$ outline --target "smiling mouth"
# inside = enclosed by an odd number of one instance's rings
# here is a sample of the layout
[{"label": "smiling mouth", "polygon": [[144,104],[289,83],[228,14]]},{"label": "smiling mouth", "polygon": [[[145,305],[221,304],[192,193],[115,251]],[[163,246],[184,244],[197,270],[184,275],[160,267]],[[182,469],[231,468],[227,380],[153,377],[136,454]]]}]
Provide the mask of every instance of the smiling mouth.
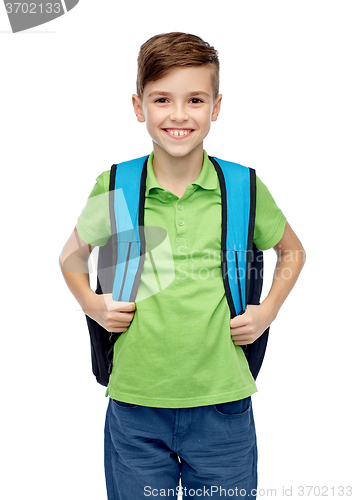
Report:
[{"label": "smiling mouth", "polygon": [[163,129],[168,135],[174,138],[184,138],[190,135],[194,130],[192,129],[173,129],[167,128],[169,129]]}]

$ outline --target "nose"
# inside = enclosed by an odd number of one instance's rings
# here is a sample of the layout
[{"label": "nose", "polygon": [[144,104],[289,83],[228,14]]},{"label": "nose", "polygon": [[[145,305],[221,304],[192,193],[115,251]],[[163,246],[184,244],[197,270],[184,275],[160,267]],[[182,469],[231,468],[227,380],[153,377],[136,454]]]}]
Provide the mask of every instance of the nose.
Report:
[{"label": "nose", "polygon": [[171,111],[170,118],[173,121],[180,122],[187,121],[189,117],[189,116],[184,106],[185,105],[179,104],[181,105],[176,104]]}]

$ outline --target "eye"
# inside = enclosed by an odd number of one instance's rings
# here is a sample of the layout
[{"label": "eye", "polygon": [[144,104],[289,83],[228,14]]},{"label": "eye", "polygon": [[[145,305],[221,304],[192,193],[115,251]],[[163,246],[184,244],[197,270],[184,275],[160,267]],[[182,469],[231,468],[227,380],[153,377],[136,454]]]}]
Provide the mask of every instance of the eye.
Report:
[{"label": "eye", "polygon": [[165,98],[160,98],[154,101],[157,103],[166,103],[167,101],[167,99]]},{"label": "eye", "polygon": [[197,98],[191,98],[191,102],[194,104],[202,103],[203,101],[201,99]]}]

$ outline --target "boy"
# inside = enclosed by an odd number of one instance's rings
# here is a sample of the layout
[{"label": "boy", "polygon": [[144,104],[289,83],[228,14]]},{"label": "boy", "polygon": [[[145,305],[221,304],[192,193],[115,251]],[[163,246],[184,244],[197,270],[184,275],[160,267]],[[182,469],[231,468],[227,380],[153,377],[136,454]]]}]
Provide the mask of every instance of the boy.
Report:
[{"label": "boy", "polygon": [[[182,33],[169,33],[153,37],[141,46],[138,61],[137,94],[132,95],[134,110],[139,122],[145,122],[153,143],[153,152],[147,160],[144,211],[147,250],[135,302],[114,300],[112,294],[96,295],[89,286],[87,260],[94,245],[104,245],[112,234],[109,216],[109,171],[100,175],[80,218],[61,255],[62,272],[69,287],[85,313],[104,327],[107,331],[120,334],[114,348],[114,359],[107,392],[110,397],[105,428],[105,472],[109,500],[139,500],[148,496],[177,498],[179,477],[185,497],[218,498],[241,496],[256,497],[257,477],[257,447],[250,396],[257,390],[242,347],[253,343],[273,321],[300,273],[304,260],[304,252],[300,242],[264,185],[256,179],[256,212],[253,241],[262,250],[274,247],[278,258],[271,290],[260,306],[248,305],[244,313],[231,318],[222,275],[221,250],[222,200],[216,167],[203,149],[203,141],[219,114],[222,97],[219,93],[219,64],[216,50],[198,37]],[[162,228],[168,237],[159,245],[149,240],[147,227]],[[169,255],[173,258],[172,277]],[[163,263],[161,276],[157,265]]]}]

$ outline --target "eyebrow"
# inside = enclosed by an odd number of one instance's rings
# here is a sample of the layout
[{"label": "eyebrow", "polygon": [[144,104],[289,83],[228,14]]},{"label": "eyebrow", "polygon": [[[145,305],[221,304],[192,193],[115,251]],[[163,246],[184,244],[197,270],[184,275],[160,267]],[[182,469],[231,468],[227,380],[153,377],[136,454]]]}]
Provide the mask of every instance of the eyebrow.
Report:
[{"label": "eyebrow", "polygon": [[[147,96],[150,97],[156,95],[168,97],[172,96],[171,95],[171,93],[163,91],[155,91],[151,93]],[[210,96],[207,92],[203,91],[193,91],[187,94],[190,96],[203,95],[210,97]]]}]

